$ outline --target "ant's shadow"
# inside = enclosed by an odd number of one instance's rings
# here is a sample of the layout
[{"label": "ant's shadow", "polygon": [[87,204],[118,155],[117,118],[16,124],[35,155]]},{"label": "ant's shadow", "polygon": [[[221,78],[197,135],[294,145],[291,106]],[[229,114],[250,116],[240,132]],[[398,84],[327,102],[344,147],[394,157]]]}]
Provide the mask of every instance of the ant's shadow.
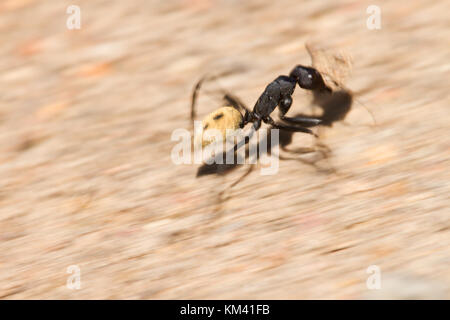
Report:
[{"label": "ant's shadow", "polygon": [[[248,143],[250,137],[241,140],[237,144],[232,150],[230,149],[219,154],[214,157],[214,162],[211,164],[203,164],[199,168],[196,176],[199,177],[206,175],[214,174],[223,175],[228,173],[234,170],[240,166],[243,166],[242,162],[238,161],[238,150],[241,148],[245,148],[245,159],[250,159],[250,155]],[[276,139],[272,139],[272,132],[273,131],[269,130],[266,136],[257,143],[255,152],[254,156],[256,156],[256,162],[262,154],[266,154],[270,156],[272,152],[272,150],[277,144],[281,146],[281,138],[278,142]],[[231,163],[227,163],[226,154],[233,152],[233,158]],[[251,137],[256,131],[252,131],[250,135]],[[280,138],[281,136],[281,129],[280,131]]]},{"label": "ant's shadow", "polygon": [[351,92],[344,89],[339,89],[341,90],[334,91],[330,94],[323,94],[318,92],[314,92],[314,98],[313,103],[319,107],[323,112],[321,116],[315,117],[317,116],[300,115],[307,117],[318,118],[322,121],[320,125],[325,126],[331,127],[333,123],[339,121],[344,120],[347,115],[350,111],[353,103],[353,96]]},{"label": "ant's shadow", "polygon": [[[307,165],[313,166],[319,171],[329,171],[319,167],[316,163],[319,161],[328,157],[325,150],[320,150],[317,151],[313,148],[300,148],[295,150],[291,150],[286,147],[292,143],[292,137],[294,132],[279,129],[279,134],[274,140],[272,130],[268,130],[266,136],[257,142],[256,151],[253,156],[256,158],[255,163],[264,155],[272,156],[272,150],[277,147],[287,153],[296,155],[309,154],[316,152],[322,156],[312,160],[303,159],[299,157],[290,157],[280,154],[278,149],[278,156],[280,160],[295,160]],[[226,163],[226,159],[227,151],[223,152],[214,157],[214,162],[210,164],[202,164],[199,168],[196,176],[199,177],[212,174],[223,175],[227,174],[241,166],[245,165],[238,161],[238,153],[235,147],[234,150],[229,150],[228,152],[233,152],[233,159],[232,163]],[[249,148],[248,144],[242,140],[238,144],[246,144],[237,148],[245,148],[245,159],[250,159]],[[249,172],[243,176],[246,176],[252,169],[254,165],[250,165]]]},{"label": "ant's shadow", "polygon": [[347,115],[350,111],[352,106],[353,100],[353,96],[350,91],[346,90],[340,90],[335,92],[334,92],[328,97],[322,97],[316,94],[315,95],[315,100],[318,106],[323,109],[323,113],[320,118],[322,121],[322,125],[331,127],[334,122],[344,120]]}]

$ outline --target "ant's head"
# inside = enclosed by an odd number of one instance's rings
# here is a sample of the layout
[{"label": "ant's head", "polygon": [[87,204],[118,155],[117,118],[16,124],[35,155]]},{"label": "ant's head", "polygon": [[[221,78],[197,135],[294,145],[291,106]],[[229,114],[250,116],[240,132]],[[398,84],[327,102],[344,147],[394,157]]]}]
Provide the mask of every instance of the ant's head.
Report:
[{"label": "ant's head", "polygon": [[320,73],[316,69],[309,67],[298,65],[291,72],[289,76],[295,78],[299,86],[304,89],[313,90],[325,90],[331,93],[331,89],[327,87]]}]

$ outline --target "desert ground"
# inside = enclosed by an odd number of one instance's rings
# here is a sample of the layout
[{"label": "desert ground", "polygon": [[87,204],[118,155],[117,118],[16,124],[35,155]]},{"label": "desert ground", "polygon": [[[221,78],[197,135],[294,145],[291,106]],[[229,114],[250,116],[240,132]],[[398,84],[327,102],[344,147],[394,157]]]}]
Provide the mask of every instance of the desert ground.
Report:
[{"label": "desert ground", "polygon": [[[449,127],[450,33],[450,1],[332,1],[134,0],[130,1],[80,0],[74,1],[2,0],[0,4],[0,298],[6,299],[450,299],[450,140]],[[309,43],[322,50],[351,56],[352,66],[344,84],[353,94],[353,104],[344,119],[313,129],[320,137],[297,133],[287,137],[286,149],[314,148],[316,152],[304,154],[281,150],[278,172],[273,175],[261,175],[261,162],[237,184],[233,185],[252,165],[242,165],[197,176],[202,164],[174,164],[171,154],[176,142],[171,139],[175,129],[190,129],[190,98],[195,83],[205,74],[236,70],[206,85],[198,100],[199,119],[224,104],[214,90],[222,86],[252,108],[266,85],[298,64],[312,65],[305,45]],[[289,114],[319,112],[311,93],[297,87]],[[68,29],[69,5],[80,7],[81,29]],[[367,28],[368,6],[380,7],[380,29]],[[379,288],[368,288],[369,270],[378,270]],[[77,279],[81,287],[72,286]]]}]

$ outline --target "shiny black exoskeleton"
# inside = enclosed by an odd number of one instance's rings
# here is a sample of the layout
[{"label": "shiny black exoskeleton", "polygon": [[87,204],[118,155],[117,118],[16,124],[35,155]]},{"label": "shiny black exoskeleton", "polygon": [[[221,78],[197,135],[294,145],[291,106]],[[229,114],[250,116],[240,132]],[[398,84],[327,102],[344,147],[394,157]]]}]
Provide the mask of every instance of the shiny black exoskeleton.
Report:
[{"label": "shiny black exoskeleton", "polygon": [[[321,121],[320,119],[301,117],[289,117],[285,116],[292,104],[292,95],[294,91],[297,83],[301,88],[309,90],[331,93],[332,90],[326,85],[320,73],[314,68],[298,65],[290,72],[289,76],[281,75],[268,85],[257,101],[252,111],[246,111],[243,120],[241,124],[241,128],[250,122],[254,123],[255,131],[261,127],[261,122],[265,122],[275,128],[298,132],[302,132],[314,134],[308,127],[318,125]],[[275,122],[270,115],[279,106],[280,117],[285,123]]]}]

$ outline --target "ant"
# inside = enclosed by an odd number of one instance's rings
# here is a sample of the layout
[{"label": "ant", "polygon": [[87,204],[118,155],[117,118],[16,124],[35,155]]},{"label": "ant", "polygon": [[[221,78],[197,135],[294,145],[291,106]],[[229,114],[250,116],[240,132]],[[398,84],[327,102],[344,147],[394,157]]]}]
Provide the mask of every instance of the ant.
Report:
[{"label": "ant", "polygon": [[[245,112],[238,126],[241,128],[252,121],[255,131],[260,129],[262,121],[274,128],[295,132],[301,132],[317,136],[313,131],[307,128],[319,125],[323,121],[317,118],[300,116],[294,117],[290,117],[286,116],[293,102],[292,96],[297,84],[303,89],[330,94],[332,93],[332,89],[326,85],[321,74],[315,68],[298,65],[290,72],[289,76],[280,75],[268,85],[258,99],[252,111],[251,111],[238,99],[225,91],[224,97],[225,101],[240,112]],[[207,80],[207,77],[203,77],[195,86],[192,97],[191,112],[191,119],[193,122],[195,115],[195,104],[198,92],[203,81]],[[280,113],[280,119],[284,122],[275,122],[270,115],[278,106]],[[207,126],[219,128],[222,124],[218,123],[211,126],[208,123]],[[217,120],[223,118],[218,116]],[[214,76],[209,79],[214,79]]]},{"label": "ant", "polygon": [[[321,123],[321,119],[300,116],[294,117],[287,117],[286,114],[289,110],[293,101],[292,97],[297,83],[302,89],[331,93],[332,91],[325,83],[320,73],[315,68],[298,65],[290,72],[289,76],[282,75],[278,77],[267,86],[264,91],[258,99],[252,111],[247,110],[240,125],[242,129],[248,122],[253,122],[255,130],[259,130],[262,121],[270,125],[274,128],[296,132],[302,132],[315,135],[308,127],[315,126]],[[275,122],[270,115],[278,105],[280,113],[280,118],[289,124]]]},{"label": "ant", "polygon": [[[300,116],[290,117],[286,116],[292,105],[293,101],[292,96],[297,84],[303,89],[309,90],[315,93],[322,93],[325,95],[331,95],[333,91],[325,82],[320,72],[314,68],[301,65],[297,65],[290,71],[289,76],[281,75],[268,84],[256,102],[252,111],[238,98],[226,91],[222,89],[223,98],[227,106],[218,109],[210,114],[204,119],[202,124],[203,130],[210,129],[219,129],[224,136],[225,129],[236,128],[244,128],[249,122],[253,123],[254,132],[260,129],[262,122],[263,122],[275,128],[290,132],[301,132],[317,136],[309,127],[313,127],[322,123],[321,119],[309,116]],[[203,165],[197,173],[197,177],[205,174],[218,173],[224,173],[235,168],[237,164],[224,164],[222,165]],[[192,94],[191,107],[191,114],[192,128],[196,113],[195,108],[197,97],[203,82],[210,80],[214,80],[222,75],[205,76],[198,81],[195,86]],[[244,179],[252,170],[253,166],[250,166],[247,172],[223,191],[219,193],[220,202],[224,201],[223,196],[226,190],[230,189]],[[272,119],[271,115],[278,106],[282,122],[276,122]],[[250,136],[246,136],[243,143],[242,141],[234,146],[235,153],[240,146],[248,143]],[[314,151],[307,148],[300,153],[309,153]],[[202,140],[203,145],[208,144],[210,142]]]}]

